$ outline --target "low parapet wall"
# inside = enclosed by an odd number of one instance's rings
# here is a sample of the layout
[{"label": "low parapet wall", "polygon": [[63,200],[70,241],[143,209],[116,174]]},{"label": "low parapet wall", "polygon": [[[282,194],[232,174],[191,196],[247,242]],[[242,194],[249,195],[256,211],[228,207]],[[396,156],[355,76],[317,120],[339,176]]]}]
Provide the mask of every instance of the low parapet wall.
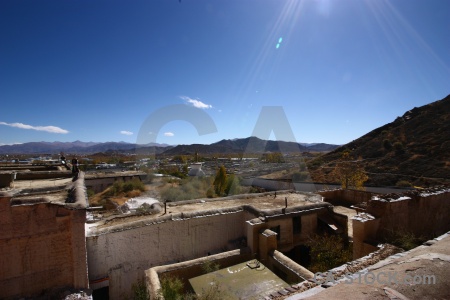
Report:
[{"label": "low parapet wall", "polygon": [[95,176],[91,175],[85,179],[87,189],[90,189],[97,193],[101,192],[119,180],[126,182],[135,179],[141,180],[146,180],[148,174],[144,173],[137,173],[133,174],[107,174]]},{"label": "low parapet wall", "polygon": [[71,172],[69,171],[57,170],[59,171],[42,171],[18,172],[16,176],[16,180],[34,180],[42,179],[63,178],[69,178],[73,176]]},{"label": "low parapet wall", "polygon": [[363,202],[368,202],[375,194],[371,192],[357,190],[345,189],[335,189],[337,190],[323,191],[317,192],[324,197],[324,201],[330,203],[334,205],[341,205],[348,206],[355,205],[359,204]]},{"label": "low parapet wall", "polygon": [[221,268],[229,267],[249,260],[254,258],[249,248],[243,248],[241,249],[234,250],[183,262],[162,266],[154,267],[145,271],[145,282],[151,299],[160,299],[158,293],[161,288],[160,277],[165,276],[175,277],[181,280],[186,288],[190,285],[188,279],[205,274],[204,266],[207,264],[215,265],[216,264]]},{"label": "low parapet wall", "polygon": [[14,176],[13,172],[9,171],[7,172],[0,172],[0,188],[8,188],[12,187],[12,184]]},{"label": "low parapet wall", "polygon": [[272,265],[275,274],[277,274],[280,278],[289,283],[297,283],[313,278],[314,274],[310,271],[294,261],[277,250],[276,250],[271,253],[269,261]]}]

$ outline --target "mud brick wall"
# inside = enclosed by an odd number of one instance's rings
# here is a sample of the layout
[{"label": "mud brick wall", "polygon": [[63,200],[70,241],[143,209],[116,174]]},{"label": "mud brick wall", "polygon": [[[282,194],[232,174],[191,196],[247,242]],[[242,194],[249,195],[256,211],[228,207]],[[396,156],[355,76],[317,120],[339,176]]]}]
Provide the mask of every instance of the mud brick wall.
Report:
[{"label": "mud brick wall", "polygon": [[160,220],[153,224],[144,225],[133,228],[133,224],[126,224],[110,229],[96,233],[87,237],[88,263],[90,280],[107,277],[109,278],[109,291],[110,299],[123,299],[131,296],[131,287],[139,280],[144,279],[144,271],[152,267],[193,259],[224,251],[229,241],[245,236],[244,220],[246,213],[242,210],[224,214],[198,216],[180,220],[181,216],[169,215],[167,220]]},{"label": "mud brick wall", "polygon": [[79,288],[88,288],[86,256],[85,231],[84,226],[86,216],[84,210],[69,209],[62,205],[44,203],[10,206],[10,196],[0,194],[0,298],[23,297],[33,297],[53,289],[66,287]]},{"label": "mud brick wall", "polygon": [[440,235],[450,230],[450,192],[440,193],[441,194],[423,196],[419,195],[408,195],[410,199],[398,201],[392,201],[388,202],[377,200],[372,200],[368,203],[367,212],[372,215],[380,219],[379,228],[377,238],[382,240],[385,235],[396,231],[412,233],[417,236],[429,237]]},{"label": "mud brick wall", "polygon": [[364,191],[345,189],[337,189],[339,190],[323,191],[317,193],[324,197],[324,201],[330,203],[334,205],[355,205],[364,202],[368,202],[372,197],[374,193]]}]

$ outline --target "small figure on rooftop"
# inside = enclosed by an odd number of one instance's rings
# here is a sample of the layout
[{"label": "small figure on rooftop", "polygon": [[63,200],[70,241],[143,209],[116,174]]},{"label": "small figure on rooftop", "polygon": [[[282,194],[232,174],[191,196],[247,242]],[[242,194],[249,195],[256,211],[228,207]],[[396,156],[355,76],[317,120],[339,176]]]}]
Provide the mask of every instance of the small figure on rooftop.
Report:
[{"label": "small figure on rooftop", "polygon": [[72,162],[72,174],[78,174],[79,172],[78,164],[78,160],[75,156],[75,158],[73,158],[71,162]]}]

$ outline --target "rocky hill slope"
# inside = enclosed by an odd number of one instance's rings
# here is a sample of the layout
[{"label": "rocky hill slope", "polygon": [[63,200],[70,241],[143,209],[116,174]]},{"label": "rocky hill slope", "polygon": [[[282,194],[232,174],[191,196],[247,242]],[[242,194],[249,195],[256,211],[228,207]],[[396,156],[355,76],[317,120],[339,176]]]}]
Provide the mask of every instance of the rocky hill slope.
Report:
[{"label": "rocky hill slope", "polygon": [[239,153],[258,154],[266,152],[272,152],[293,153],[306,152],[310,151],[315,152],[323,152],[330,151],[337,148],[339,145],[326,144],[322,143],[318,144],[302,144],[294,142],[275,141],[271,140],[265,140],[252,136],[252,137],[236,139],[225,139],[215,143],[207,145],[198,144],[186,145],[179,145],[165,151],[163,154],[168,155],[180,155],[193,154],[196,152],[203,155],[212,154],[234,154]]},{"label": "rocky hill slope", "polygon": [[393,185],[410,183],[417,186],[425,186],[437,183],[448,183],[450,179],[450,95],[443,99],[421,107],[416,107],[408,111],[402,116],[397,118],[392,122],[376,129],[359,138],[324,155],[315,159],[308,164],[313,180],[331,182],[330,174],[339,158],[341,158],[344,151],[349,151],[354,160],[360,158],[369,178],[366,185]]}]

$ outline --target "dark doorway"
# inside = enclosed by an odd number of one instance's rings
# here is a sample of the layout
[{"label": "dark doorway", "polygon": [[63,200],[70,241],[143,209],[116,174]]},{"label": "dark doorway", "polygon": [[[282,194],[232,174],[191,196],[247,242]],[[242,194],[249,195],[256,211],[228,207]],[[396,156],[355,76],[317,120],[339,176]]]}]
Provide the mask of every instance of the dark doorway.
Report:
[{"label": "dark doorway", "polygon": [[310,253],[310,247],[309,247],[305,245],[300,245],[293,248],[293,249],[288,252],[283,253],[294,261],[306,268],[308,268],[311,262]]},{"label": "dark doorway", "polygon": [[108,286],[98,289],[94,290],[92,295],[94,300],[109,300],[109,286]]}]

